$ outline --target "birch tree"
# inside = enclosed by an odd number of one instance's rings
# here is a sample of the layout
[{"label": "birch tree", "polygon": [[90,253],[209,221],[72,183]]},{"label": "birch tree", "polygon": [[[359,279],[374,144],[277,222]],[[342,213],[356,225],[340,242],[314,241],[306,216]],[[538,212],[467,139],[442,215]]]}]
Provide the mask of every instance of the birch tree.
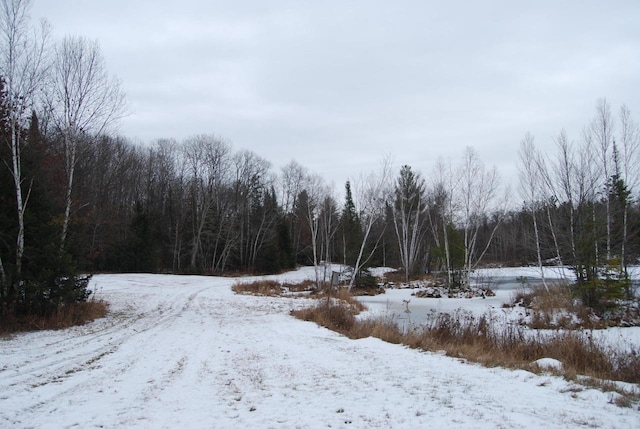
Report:
[{"label": "birch tree", "polygon": [[[621,165],[620,172],[621,178],[631,191],[637,188],[640,183],[640,129],[637,123],[631,117],[630,109],[623,105],[620,110],[620,140],[621,152],[620,161]],[[629,207],[629,198],[624,200],[623,213],[623,234],[621,246],[621,253],[620,257],[623,268],[626,270],[626,255],[629,227],[628,223]],[[629,196],[633,200],[633,194]]]},{"label": "birch tree", "polygon": [[524,200],[525,208],[528,208],[532,217],[534,232],[537,261],[543,285],[548,292],[549,290],[545,277],[542,261],[541,250],[541,243],[538,225],[537,213],[539,208],[539,202],[541,182],[540,172],[537,166],[539,156],[535,148],[533,136],[528,132],[520,143],[519,160],[520,192]]},{"label": "birch tree", "polygon": [[281,168],[280,185],[280,204],[288,221],[288,226],[292,236],[294,253],[297,257],[300,246],[301,224],[304,223],[304,219],[296,219],[296,208],[298,205],[298,198],[304,186],[305,181],[309,174],[305,167],[301,166],[297,161],[293,160]]},{"label": "birch tree", "polygon": [[409,281],[409,277],[416,269],[416,264],[418,260],[423,230],[425,206],[425,182],[421,175],[413,172],[410,166],[406,165],[401,168],[400,174],[396,181],[395,190],[395,198],[393,214],[393,221],[399,248],[399,252],[405,276],[405,281]]},{"label": "birch tree", "polygon": [[51,83],[48,93],[47,102],[53,124],[62,139],[66,178],[64,202],[65,207],[60,242],[63,249],[66,240],[71,215],[74,178],[79,153],[78,148],[81,140],[90,139],[104,132],[124,115],[125,99],[118,80],[109,76],[103,56],[98,43],[78,36],[68,36],[56,45],[54,62],[50,73]]},{"label": "birch tree", "polygon": [[603,181],[602,164],[599,156],[602,152],[594,140],[592,133],[587,129],[583,134],[583,142],[579,149],[576,172],[578,182],[581,220],[582,225],[587,224],[586,219],[590,217],[590,228],[583,228],[580,232],[584,237],[580,241],[584,243],[589,242],[589,246],[581,245],[579,260],[581,267],[581,279],[585,278],[590,280],[597,278],[597,266],[601,259],[600,230],[598,223],[597,202],[598,196],[602,191]]},{"label": "birch tree", "polygon": [[381,168],[379,172],[370,174],[366,179],[361,179],[357,186],[356,199],[356,209],[358,213],[359,224],[362,228],[362,237],[354,267],[349,283],[349,287],[352,288],[355,282],[356,277],[361,268],[367,263],[374,253],[384,233],[384,228],[381,229],[378,237],[372,237],[376,239],[370,250],[365,254],[366,247],[370,240],[374,225],[384,217],[385,211],[385,205],[389,199],[391,194],[390,185],[391,163],[389,158],[385,158],[382,162]]},{"label": "birch tree", "polygon": [[447,271],[447,283],[450,287],[453,283],[453,269],[449,231],[450,227],[455,224],[454,217],[456,209],[454,195],[459,186],[460,180],[460,176],[453,173],[450,161],[447,166],[443,160],[439,159],[435,166],[434,183],[433,182],[434,193],[442,201],[442,209],[440,215],[440,220],[443,231],[443,241],[446,267]]},{"label": "birch tree", "polygon": [[320,224],[321,216],[322,202],[329,193],[327,186],[325,185],[321,176],[313,174],[308,176],[304,180],[305,184],[299,200],[304,216],[305,220],[310,232],[312,256],[315,274],[315,283],[317,288],[321,287],[320,264],[320,256],[318,244],[321,222]]},{"label": "birch tree", "polygon": [[[461,220],[464,237],[464,249],[465,283],[469,286],[471,274],[486,252],[500,223],[499,221],[504,214],[504,206],[506,199],[496,206],[497,195],[499,186],[497,169],[486,169],[473,148],[468,147],[465,152],[460,172],[460,198]],[[487,216],[491,209],[497,210],[499,216],[484,246],[478,242],[478,235],[483,219]]]},{"label": "birch tree", "polygon": [[575,230],[576,226],[575,215],[577,205],[576,196],[577,198],[575,174],[576,164],[573,146],[569,141],[565,130],[562,130],[559,134],[555,141],[556,146],[559,153],[554,163],[552,163],[553,179],[557,193],[562,201],[564,201],[569,211],[569,218],[568,223],[571,258],[572,262],[577,260],[576,239],[576,234]]},{"label": "birch tree", "polygon": [[[25,184],[22,174],[21,153],[25,143],[22,132],[34,102],[34,98],[46,72],[46,50],[49,32],[49,28],[45,21],[41,23],[40,32],[34,37],[31,32],[29,14],[31,0],[2,0],[0,4],[0,73],[5,81],[6,98],[9,115],[9,126],[10,136],[7,142],[11,150],[11,165],[6,166],[10,169],[15,191],[18,227],[15,256],[16,277],[20,279],[25,245],[25,226],[24,215],[29,197],[29,185]],[[0,275],[6,282],[6,272],[0,259]]]},{"label": "birch tree", "polygon": [[611,260],[611,226],[612,222],[611,211],[611,198],[610,179],[612,159],[613,129],[614,124],[611,115],[610,108],[606,100],[602,99],[597,102],[596,115],[590,126],[588,138],[593,138],[597,147],[600,161],[602,176],[602,183],[604,187],[605,197],[606,219],[606,259]]}]

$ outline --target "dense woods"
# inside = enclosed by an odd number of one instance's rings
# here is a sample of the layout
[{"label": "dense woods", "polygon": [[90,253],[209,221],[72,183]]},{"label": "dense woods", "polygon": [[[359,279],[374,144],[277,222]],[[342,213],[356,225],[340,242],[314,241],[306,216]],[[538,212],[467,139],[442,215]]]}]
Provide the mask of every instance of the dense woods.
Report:
[{"label": "dense woods", "polygon": [[273,273],[299,265],[315,265],[317,283],[329,280],[326,263],[338,263],[353,267],[349,281],[351,287],[367,282],[366,267],[381,265],[401,268],[406,277],[426,272],[439,273],[450,287],[469,285],[471,272],[481,264],[567,264],[573,266],[584,301],[596,306],[604,296],[620,296],[629,290],[625,269],[640,257],[638,189],[639,130],[625,106],[614,116],[605,100],[598,101],[595,115],[582,134],[571,139],[563,130],[555,140],[556,153],[541,153],[528,133],[520,144],[520,185],[509,194],[501,187],[497,170],[485,166],[473,148],[467,148],[457,160],[440,160],[432,172],[420,172],[407,165],[398,168],[383,160],[378,171],[346,183],[340,199],[322,177],[322,172],[311,172],[294,160],[276,172],[270,161],[212,134],[202,134],[180,141],[166,138],[140,146],[108,130],[124,113],[124,100],[117,81],[108,76],[98,45],[77,36],[50,43],[46,26],[35,37],[27,18],[29,1],[2,1],[2,53],[0,73],[0,279],[3,311],[48,312],[67,302],[86,298],[86,278],[76,274],[108,271],[224,274],[241,272]]}]

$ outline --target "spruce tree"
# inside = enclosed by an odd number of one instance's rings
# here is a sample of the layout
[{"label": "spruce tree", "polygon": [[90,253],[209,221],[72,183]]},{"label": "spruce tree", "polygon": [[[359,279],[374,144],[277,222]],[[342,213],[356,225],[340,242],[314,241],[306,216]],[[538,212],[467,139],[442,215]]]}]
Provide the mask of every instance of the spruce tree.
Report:
[{"label": "spruce tree", "polygon": [[362,233],[359,218],[353,200],[350,182],[348,180],[345,185],[345,202],[341,216],[340,225],[340,242],[342,250],[343,262],[346,265],[353,266],[356,261],[362,240]]}]

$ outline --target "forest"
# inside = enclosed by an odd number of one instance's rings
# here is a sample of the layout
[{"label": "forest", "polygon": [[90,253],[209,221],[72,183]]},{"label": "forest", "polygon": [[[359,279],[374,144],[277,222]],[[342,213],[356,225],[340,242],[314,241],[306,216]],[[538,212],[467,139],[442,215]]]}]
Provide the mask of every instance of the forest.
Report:
[{"label": "forest", "polygon": [[604,298],[622,297],[632,290],[625,269],[640,257],[638,192],[640,132],[629,110],[623,106],[614,112],[606,100],[598,100],[593,118],[586,118],[582,134],[573,139],[562,130],[554,140],[555,152],[545,154],[536,147],[534,135],[525,134],[518,146],[520,182],[506,191],[495,168],[488,167],[471,146],[456,160],[439,160],[432,172],[415,171],[410,165],[394,167],[389,159],[382,157],[379,169],[345,184],[339,194],[322,178],[322,172],[312,172],[294,160],[276,172],[270,161],[248,150],[236,148],[222,136],[201,133],[180,141],[168,138],[140,145],[111,130],[126,113],[125,98],[118,81],[109,75],[98,44],[76,35],[51,42],[46,24],[35,32],[27,18],[29,1],[2,1],[0,76],[0,264],[1,315],[18,312],[48,313],[68,302],[86,299],[87,273],[110,272],[191,273],[215,275],[242,273],[275,273],[301,265],[315,265],[318,285],[326,278],[320,268],[331,262],[353,267],[349,286],[367,284],[366,268],[373,266],[399,267],[406,279],[424,273],[439,274],[450,288],[469,285],[471,272],[480,265],[571,265],[583,301],[597,308]]}]

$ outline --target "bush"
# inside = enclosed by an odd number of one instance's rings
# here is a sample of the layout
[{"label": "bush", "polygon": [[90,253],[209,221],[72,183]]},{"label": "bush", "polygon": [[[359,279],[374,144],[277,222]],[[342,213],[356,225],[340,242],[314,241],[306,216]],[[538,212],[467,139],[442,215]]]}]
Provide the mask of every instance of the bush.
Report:
[{"label": "bush", "polygon": [[44,316],[51,314],[62,306],[74,303],[87,301],[91,293],[87,288],[91,276],[81,276],[61,277],[51,276],[50,278],[39,281],[25,281],[19,293],[18,308],[19,313],[26,314],[33,314]]},{"label": "bush", "polygon": [[627,299],[631,299],[631,282],[626,272],[621,269],[620,261],[616,259],[612,259],[607,261],[605,265],[595,268],[593,270],[583,267],[577,271],[586,272],[593,272],[592,276],[579,276],[579,280],[575,283],[575,290],[582,300],[585,305],[593,309],[599,316],[616,308],[620,300]]},{"label": "bush", "polygon": [[58,308],[54,311],[47,315],[43,316],[35,314],[30,314],[17,316],[13,314],[6,314],[0,325],[0,334],[5,334],[22,331],[57,329],[62,329],[83,324],[96,319],[103,317],[107,314],[108,307],[107,303],[101,300],[88,300],[90,301],[67,304]]},{"label": "bush", "polygon": [[266,296],[277,296],[283,294],[283,289],[281,284],[275,281],[267,280],[262,280],[249,283],[237,283],[232,286],[233,291],[239,294],[259,295]]},{"label": "bush", "polygon": [[280,296],[289,293],[293,293],[308,292],[314,289],[314,282],[310,280],[306,280],[299,283],[282,283],[271,280],[259,280],[249,283],[244,283],[238,282],[232,286],[232,290],[236,293],[241,294],[265,296]]},{"label": "bush", "polygon": [[[17,278],[14,267],[7,278],[6,283],[2,285],[2,301],[0,305],[0,323],[5,326],[26,326],[33,325],[32,328],[42,329],[38,326],[49,326],[48,320],[57,318],[61,312],[73,313],[77,304],[86,302],[92,293],[88,288],[91,275],[77,275],[75,269],[68,254],[52,244],[38,249],[31,249],[29,258],[25,258],[21,278]],[[35,319],[39,322],[29,322]],[[70,314],[71,319],[75,318]]]},{"label": "bush", "polygon": [[351,331],[356,322],[355,316],[351,308],[342,304],[337,304],[331,301],[323,301],[314,307],[298,310],[294,310],[290,313],[301,320],[314,322],[324,327],[346,335]]},{"label": "bush", "polygon": [[41,316],[46,316],[56,311],[59,307],[69,304],[83,302],[89,298],[91,291],[87,289],[91,275],[77,275],[74,267],[68,254],[50,245],[42,253],[39,259],[34,261],[39,265],[29,264],[17,288],[18,293],[15,299],[17,313],[22,314],[35,314]]}]

